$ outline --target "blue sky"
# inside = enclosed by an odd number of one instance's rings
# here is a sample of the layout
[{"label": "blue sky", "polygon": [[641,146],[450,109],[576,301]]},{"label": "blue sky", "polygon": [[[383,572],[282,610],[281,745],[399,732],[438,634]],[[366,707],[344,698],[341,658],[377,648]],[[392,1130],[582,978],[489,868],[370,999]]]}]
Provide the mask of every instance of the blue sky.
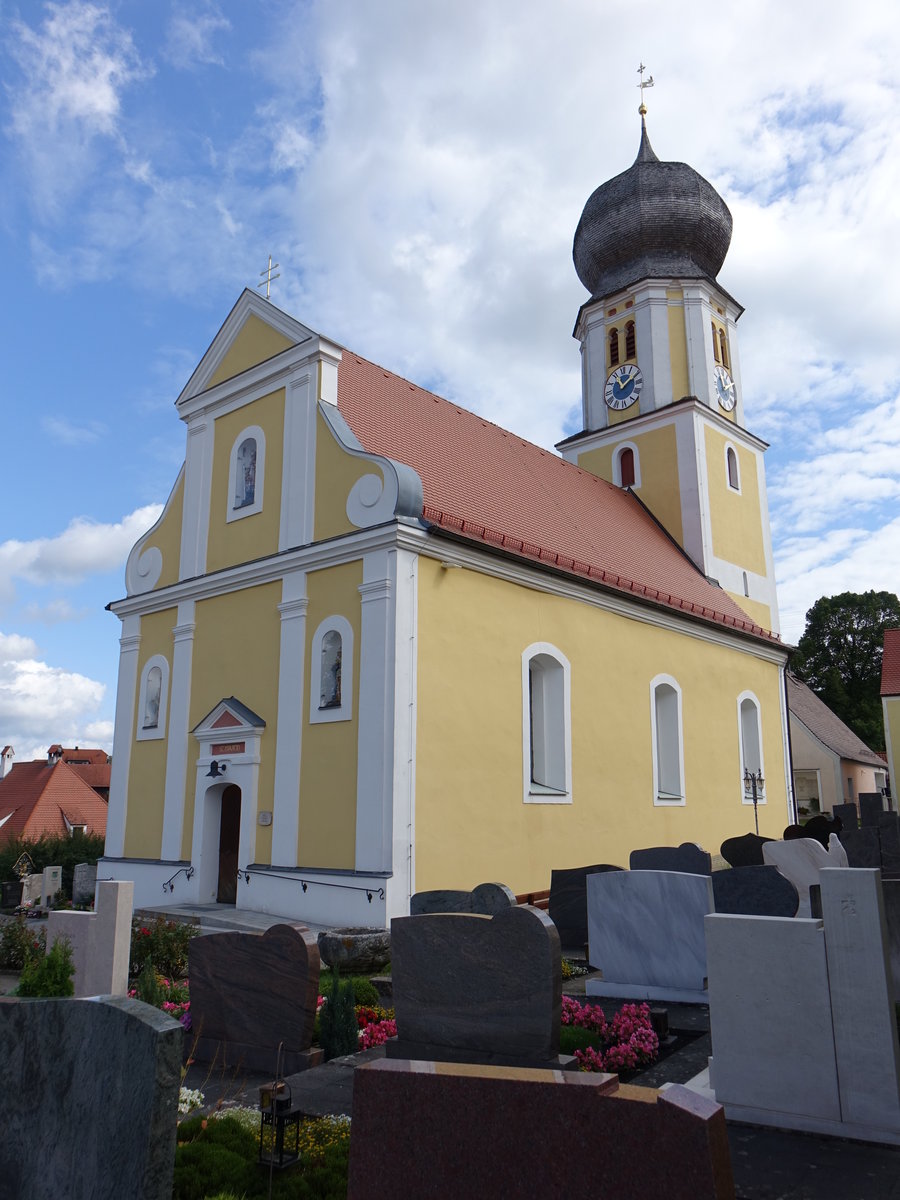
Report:
[{"label": "blue sky", "polygon": [[27,760],[55,741],[111,746],[119,629],[103,605],[124,594],[123,563],[132,542],[155,517],[177,474],[185,443],[173,401],[244,286],[254,287],[270,251],[281,266],[271,299],[322,333],[548,447],[578,427],[580,357],[570,332],[584,294],[571,265],[571,240],[583,204],[594,187],[631,164],[639,141],[637,64],[644,60],[656,83],[646,96],[650,137],[660,158],[687,161],[715,184],[734,214],[734,238],[719,280],[747,308],[739,326],[746,421],[770,445],[767,467],[784,636],[798,638],[806,609],[821,595],[872,588],[900,591],[900,298],[893,284],[900,242],[898,27],[870,0],[853,6],[805,0],[734,5],[725,18],[655,0],[631,10],[596,0],[562,0],[551,9],[536,0],[262,2],[12,4],[0,0],[0,234],[5,272],[0,339],[5,484],[0,505],[0,739]]}]

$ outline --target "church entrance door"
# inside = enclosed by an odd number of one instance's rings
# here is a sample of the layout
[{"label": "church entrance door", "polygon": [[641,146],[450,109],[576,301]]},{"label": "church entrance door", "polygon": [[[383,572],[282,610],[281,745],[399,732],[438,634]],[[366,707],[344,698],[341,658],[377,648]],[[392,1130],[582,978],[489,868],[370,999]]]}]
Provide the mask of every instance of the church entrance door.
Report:
[{"label": "church entrance door", "polygon": [[230,784],[222,793],[220,823],[217,898],[218,903],[236,904],[238,857],[240,828],[241,788]]}]

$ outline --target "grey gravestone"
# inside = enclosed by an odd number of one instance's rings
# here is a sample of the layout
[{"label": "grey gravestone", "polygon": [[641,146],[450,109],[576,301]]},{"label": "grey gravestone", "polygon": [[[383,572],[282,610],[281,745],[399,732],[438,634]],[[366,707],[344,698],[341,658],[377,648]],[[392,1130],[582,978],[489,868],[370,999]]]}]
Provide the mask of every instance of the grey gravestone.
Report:
[{"label": "grey gravestone", "polygon": [[686,842],[676,847],[661,846],[631,851],[629,866],[632,871],[648,871],[677,872],[694,875],[711,874],[711,855],[694,843]]},{"label": "grey gravestone", "polygon": [[715,912],[742,915],[792,917],[796,915],[799,904],[799,895],[796,887],[773,866],[753,865],[714,872],[712,876]]},{"label": "grey gravestone", "polygon": [[0,1003],[0,1060],[3,1064],[4,1087],[0,1088],[0,1194],[19,1200],[170,1200],[172,1193],[178,1099],[184,1040],[183,1028],[161,1011],[135,1000],[106,997],[92,1000],[56,999]]},{"label": "grey gravestone", "polygon": [[881,848],[879,834],[879,829],[871,827],[843,829],[839,836],[841,842],[847,854],[849,866],[863,868],[882,867]]},{"label": "grey gravestone", "polygon": [[723,858],[734,868],[749,866],[763,865],[762,846],[772,839],[752,833],[726,839],[721,845],[720,852]]},{"label": "grey gravestone", "polygon": [[893,981],[894,997],[895,1002],[900,1002],[900,880],[882,880],[882,886],[887,934],[887,946],[891,973]]},{"label": "grey gravestone", "polygon": [[591,866],[556,870],[552,870],[548,914],[558,930],[562,947],[582,950],[588,941],[587,900],[586,879],[588,875],[601,872],[622,870],[617,865],[597,864]]},{"label": "grey gravestone", "polygon": [[883,872],[893,875],[900,873],[900,817],[894,813],[883,813],[879,818],[879,822],[876,829],[879,839],[881,851],[881,865]]},{"label": "grey gravestone", "polygon": [[88,904],[94,901],[95,895],[97,875],[97,864],[80,863],[74,867],[73,876],[73,905]]},{"label": "grey gravestone", "polygon": [[705,915],[714,911],[713,884],[709,875],[640,870],[594,874],[587,879],[590,963],[602,972],[602,978],[586,980],[587,995],[706,1003],[706,954],[703,923]]},{"label": "grey gravestone", "polygon": [[856,830],[859,826],[857,809],[855,803],[845,803],[833,805],[833,816],[840,819],[844,830]]},{"label": "grey gravestone", "polygon": [[410,912],[412,916],[446,913],[459,913],[492,916],[516,905],[516,896],[506,885],[497,883],[483,883],[471,891],[459,890],[435,890],[415,893],[410,900]]},{"label": "grey gravestone", "polygon": [[859,793],[859,804],[860,822],[862,826],[872,826],[877,825],[879,815],[884,812],[884,801],[881,793]]},{"label": "grey gravestone", "polygon": [[282,924],[273,926],[263,934],[227,933],[211,934],[191,939],[189,953],[192,1028],[199,1036],[193,1052],[194,1059],[274,1073],[279,1043],[283,1043],[282,1063],[285,1074],[295,1073],[322,1061],[322,1050],[310,1049],[317,1006],[320,961],[317,945],[310,932]]},{"label": "grey gravestone", "polygon": [[473,914],[434,914],[395,918],[391,922],[393,997],[399,1038],[387,1046],[388,1057],[516,1066],[560,1067],[559,1036],[561,1009],[561,953],[558,932],[546,913],[526,905],[507,908],[492,917]]}]

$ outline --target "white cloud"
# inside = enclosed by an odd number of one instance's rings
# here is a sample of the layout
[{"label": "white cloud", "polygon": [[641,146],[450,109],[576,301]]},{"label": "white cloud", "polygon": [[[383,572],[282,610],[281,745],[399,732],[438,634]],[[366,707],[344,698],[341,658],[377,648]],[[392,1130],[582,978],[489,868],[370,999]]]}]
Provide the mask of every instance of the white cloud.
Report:
[{"label": "white cloud", "polygon": [[0,662],[8,664],[20,660],[32,657],[37,654],[37,645],[31,638],[16,634],[6,634],[0,633]]},{"label": "white cloud", "polygon": [[26,605],[23,610],[23,617],[30,622],[37,622],[51,626],[62,623],[78,622],[85,619],[91,615],[93,610],[89,608],[76,609],[66,598],[57,598],[44,605],[33,603]]},{"label": "white cloud", "polygon": [[[103,699],[106,690],[104,684],[80,674],[53,667],[34,658],[7,657],[0,647],[0,743],[13,745],[21,762],[23,757],[20,747],[44,744],[38,756],[45,754],[47,747],[55,741],[69,741],[78,738],[81,731],[87,732]],[[87,744],[83,737],[77,744]],[[108,723],[99,726],[105,729]]]},{"label": "white cloud", "polygon": [[178,69],[187,70],[199,65],[224,65],[224,58],[213,48],[213,39],[217,33],[231,29],[231,24],[215,5],[207,5],[202,12],[192,13],[181,10],[171,17],[168,28],[165,53],[169,62]]},{"label": "white cloud", "polygon": [[70,446],[90,444],[97,441],[108,432],[107,427],[101,422],[93,421],[77,425],[64,417],[48,415],[41,418],[41,426],[45,433],[57,441]]}]

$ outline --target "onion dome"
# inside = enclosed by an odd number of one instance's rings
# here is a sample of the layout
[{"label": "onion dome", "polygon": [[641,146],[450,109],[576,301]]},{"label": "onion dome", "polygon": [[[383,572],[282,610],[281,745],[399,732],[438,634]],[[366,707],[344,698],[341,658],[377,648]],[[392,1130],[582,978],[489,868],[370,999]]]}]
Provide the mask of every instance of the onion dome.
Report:
[{"label": "onion dome", "polygon": [[640,280],[653,277],[716,278],[730,244],[733,217],[722,199],[707,180],[685,163],[660,161],[651,147],[643,118],[641,141],[637,158],[629,169],[598,187],[587,201],[575,233],[573,255],[577,275],[594,299],[605,297]]}]

